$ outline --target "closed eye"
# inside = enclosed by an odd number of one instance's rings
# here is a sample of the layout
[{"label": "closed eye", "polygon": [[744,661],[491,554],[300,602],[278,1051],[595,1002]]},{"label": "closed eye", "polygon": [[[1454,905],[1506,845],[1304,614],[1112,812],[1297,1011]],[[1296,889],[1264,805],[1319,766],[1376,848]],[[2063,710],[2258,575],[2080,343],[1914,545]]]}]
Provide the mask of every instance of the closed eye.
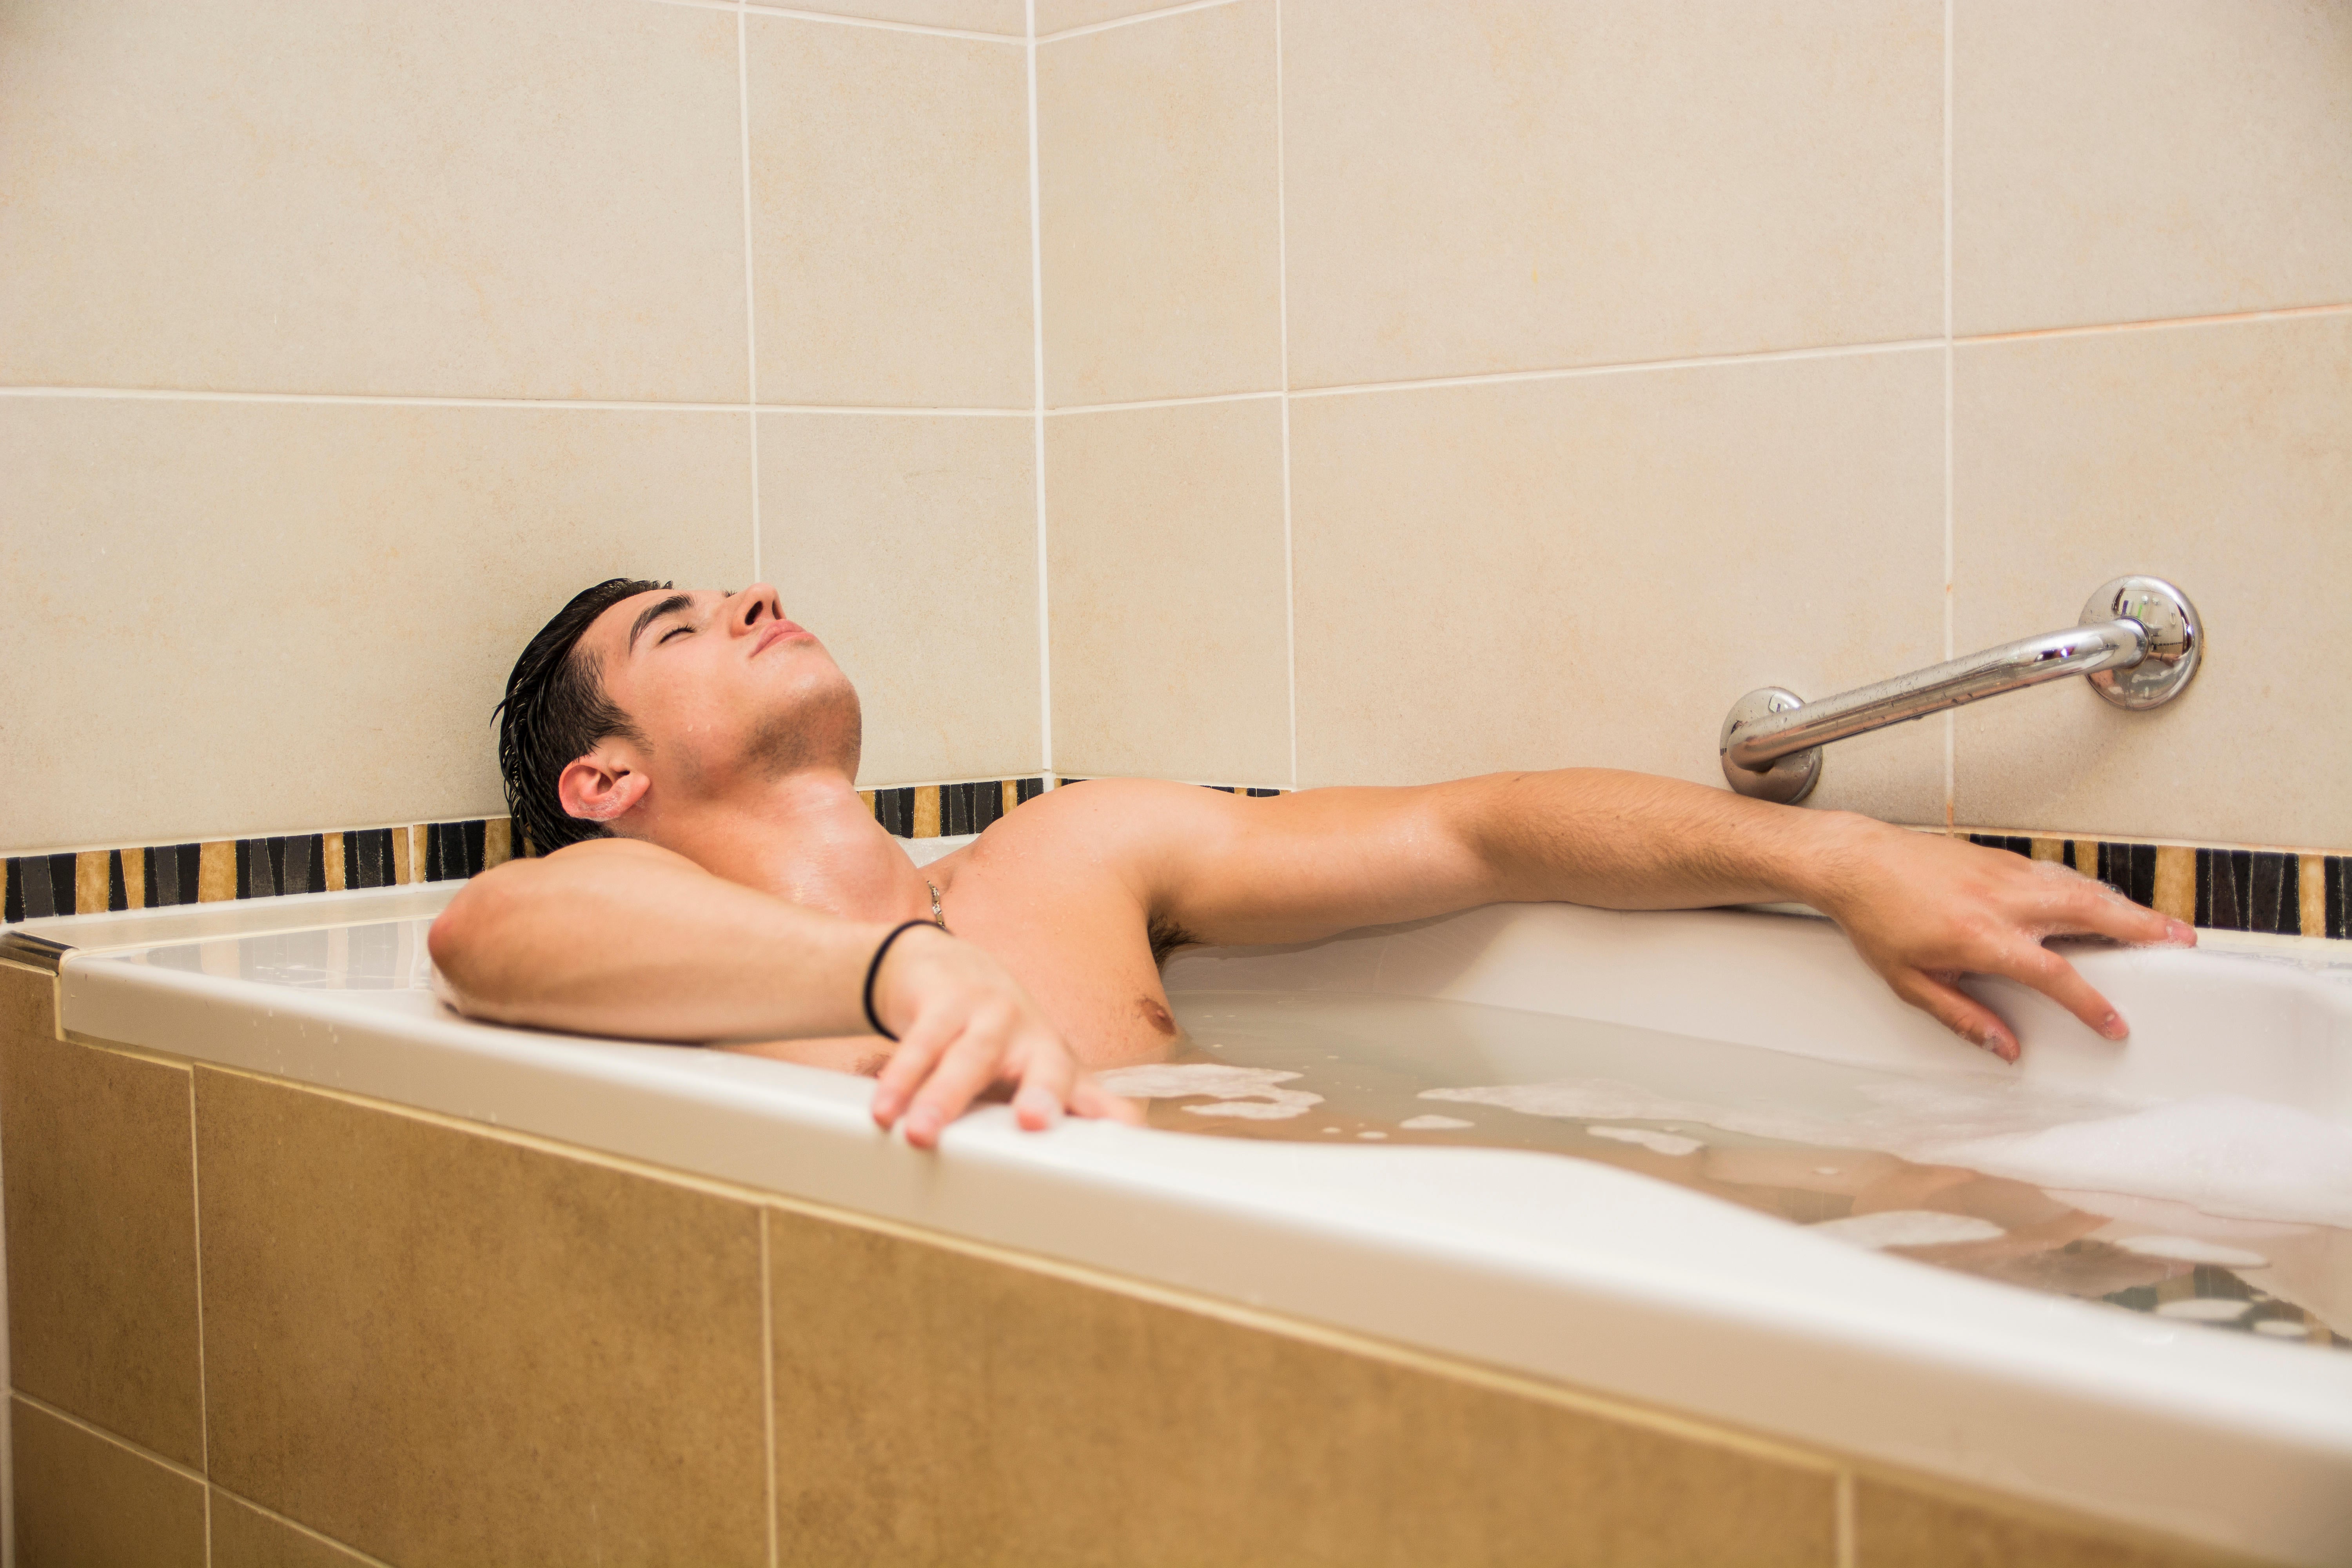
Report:
[{"label": "closed eye", "polygon": [[666,632],[657,639],[656,647],[664,645],[673,638],[680,636],[691,634],[696,628],[688,625],[681,625]]}]

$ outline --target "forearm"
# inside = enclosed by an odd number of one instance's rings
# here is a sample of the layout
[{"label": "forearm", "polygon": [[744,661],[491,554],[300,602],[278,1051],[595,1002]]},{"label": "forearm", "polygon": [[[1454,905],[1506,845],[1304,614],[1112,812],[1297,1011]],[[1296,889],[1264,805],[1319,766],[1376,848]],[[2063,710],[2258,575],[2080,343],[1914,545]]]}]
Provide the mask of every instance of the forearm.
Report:
[{"label": "forearm", "polygon": [[1613,909],[1670,909],[1791,900],[1818,901],[1857,841],[1889,830],[1861,817],[1776,805],[1681,781],[1611,770],[1572,769],[1486,776],[1446,786],[1445,816],[1484,868],[1496,900],[1561,900]]},{"label": "forearm", "polygon": [[709,876],[687,865],[628,857],[562,855],[503,866],[473,879],[436,923],[430,939],[434,961],[465,1012],[488,1020],[575,1032],[668,1041],[853,1035],[866,1031],[861,991],[866,966],[888,927],[844,921]]}]

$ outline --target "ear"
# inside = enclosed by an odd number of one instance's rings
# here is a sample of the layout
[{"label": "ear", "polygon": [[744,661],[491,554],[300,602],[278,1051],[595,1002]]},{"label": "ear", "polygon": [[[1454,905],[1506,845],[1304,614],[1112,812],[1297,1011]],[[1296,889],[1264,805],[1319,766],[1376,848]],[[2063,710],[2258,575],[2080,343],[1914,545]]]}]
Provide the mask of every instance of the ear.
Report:
[{"label": "ear", "polygon": [[626,765],[620,759],[602,751],[574,760],[559,774],[558,796],[565,811],[572,816],[609,823],[625,815],[640,802],[651,785],[647,775]]}]

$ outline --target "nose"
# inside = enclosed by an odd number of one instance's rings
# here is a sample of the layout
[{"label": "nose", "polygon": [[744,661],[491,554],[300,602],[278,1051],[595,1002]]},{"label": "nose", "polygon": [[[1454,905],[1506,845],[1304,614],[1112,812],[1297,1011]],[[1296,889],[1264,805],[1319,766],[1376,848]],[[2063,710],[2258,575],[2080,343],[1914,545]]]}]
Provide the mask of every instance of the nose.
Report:
[{"label": "nose", "polygon": [[731,634],[741,636],[758,630],[763,622],[782,618],[779,591],[772,584],[758,582],[731,596],[725,609],[725,623]]}]

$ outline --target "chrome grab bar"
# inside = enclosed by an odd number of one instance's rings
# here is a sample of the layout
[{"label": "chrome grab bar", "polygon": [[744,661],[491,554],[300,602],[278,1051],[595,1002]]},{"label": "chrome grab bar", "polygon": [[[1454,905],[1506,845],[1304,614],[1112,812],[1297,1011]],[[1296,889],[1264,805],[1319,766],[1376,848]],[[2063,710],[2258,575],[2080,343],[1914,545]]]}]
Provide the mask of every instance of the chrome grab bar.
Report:
[{"label": "chrome grab bar", "polygon": [[2066,676],[2084,675],[2108,701],[2133,710],[2160,706],[2187,688],[2200,663],[2203,636],[2197,612],[2180,590],[2158,578],[2127,575],[2105,584],[2089,598],[2077,626],[2030,637],[1811,703],[1780,687],[1749,692],[1733,706],[1720,731],[1719,748],[1726,779],[1738,794],[1790,804],[1803,800],[1819,781],[1822,745]]}]

